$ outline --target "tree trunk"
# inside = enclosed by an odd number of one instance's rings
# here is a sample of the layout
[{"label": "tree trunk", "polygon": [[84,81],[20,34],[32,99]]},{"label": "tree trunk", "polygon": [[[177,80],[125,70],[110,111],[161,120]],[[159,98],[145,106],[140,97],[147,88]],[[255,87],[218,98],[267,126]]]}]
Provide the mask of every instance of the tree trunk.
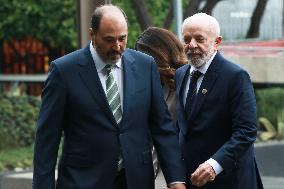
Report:
[{"label": "tree trunk", "polygon": [[193,15],[194,14],[198,12],[198,9],[201,1],[199,0],[190,0],[190,2],[186,8],[184,12],[184,13],[183,17],[186,18]]},{"label": "tree trunk", "polygon": [[145,5],[144,0],[132,0],[133,8],[135,11],[135,13],[137,17],[137,19],[140,25],[140,28],[143,30],[147,29],[150,25],[152,25],[149,14],[148,15],[148,11]]},{"label": "tree trunk", "polygon": [[206,13],[207,14],[212,15],[212,11],[217,4],[221,1],[223,0],[207,0],[205,5],[201,11],[202,12]]},{"label": "tree trunk", "polygon": [[257,4],[254,10],[253,14],[251,18],[251,23],[249,29],[247,33],[246,38],[255,38],[259,37],[259,32],[261,20],[268,0],[258,0]]},{"label": "tree trunk", "polygon": [[163,26],[164,28],[169,29],[171,27],[173,20],[173,13],[174,1],[171,1],[170,6],[168,10],[168,12],[164,21]]},{"label": "tree trunk", "polygon": [[[199,12],[203,12],[208,14],[211,15],[212,13],[212,11],[217,4],[219,2],[223,0],[190,0],[189,4],[188,5],[185,9],[183,16],[185,18],[186,18],[193,15],[194,14]],[[167,16],[164,22],[164,28],[165,28],[169,29],[172,23],[173,19],[173,0],[172,2],[169,9]],[[202,1],[206,1],[206,3],[202,10],[199,9],[200,5]]]},{"label": "tree trunk", "polygon": [[282,36],[284,39],[284,2],[281,3],[283,3],[282,7],[283,5],[282,12]]}]

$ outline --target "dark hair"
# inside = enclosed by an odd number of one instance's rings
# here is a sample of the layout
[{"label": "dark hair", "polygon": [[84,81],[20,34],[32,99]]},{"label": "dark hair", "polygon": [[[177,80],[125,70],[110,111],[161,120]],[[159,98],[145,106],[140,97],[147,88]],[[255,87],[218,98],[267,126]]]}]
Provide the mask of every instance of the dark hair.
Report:
[{"label": "dark hair", "polygon": [[105,4],[107,5],[103,5],[96,8],[92,14],[91,21],[91,28],[94,30],[98,30],[100,26],[101,19],[103,15],[105,9],[108,8],[115,8],[119,10],[123,15],[127,23],[128,21],[127,16],[123,10],[119,7],[111,4]]},{"label": "dark hair", "polygon": [[171,90],[175,90],[174,81],[175,70],[181,66],[187,63],[187,58],[184,52],[183,46],[175,34],[168,30],[162,28],[154,27],[149,27],[140,35],[136,41],[135,45],[135,49],[150,55],[154,58],[159,70],[162,84],[168,86]]}]

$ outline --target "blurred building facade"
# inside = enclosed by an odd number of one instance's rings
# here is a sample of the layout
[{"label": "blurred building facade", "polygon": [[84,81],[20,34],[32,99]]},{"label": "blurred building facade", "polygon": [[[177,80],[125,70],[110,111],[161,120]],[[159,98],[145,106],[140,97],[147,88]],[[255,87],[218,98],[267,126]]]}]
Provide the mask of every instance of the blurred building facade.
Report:
[{"label": "blurred building facade", "polygon": [[[218,3],[213,10],[213,15],[220,23],[222,37],[226,40],[235,40],[244,39],[248,30],[250,23],[252,15],[258,0],[226,0]],[[260,26],[260,34],[259,39],[265,40],[272,39],[278,39],[284,37],[283,25],[284,5],[283,0],[268,0],[262,19]]]}]

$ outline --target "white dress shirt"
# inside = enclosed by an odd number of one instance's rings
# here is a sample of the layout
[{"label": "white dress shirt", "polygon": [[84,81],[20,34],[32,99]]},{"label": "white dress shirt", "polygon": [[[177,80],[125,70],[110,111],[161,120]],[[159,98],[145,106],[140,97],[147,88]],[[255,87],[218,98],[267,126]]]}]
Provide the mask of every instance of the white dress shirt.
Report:
[{"label": "white dress shirt", "polygon": [[[191,66],[190,71],[190,75],[193,71],[197,70],[201,72],[203,74],[198,78],[197,83],[197,94],[198,92],[200,87],[203,80],[204,76],[212,62],[217,52],[215,52],[212,56],[209,61],[204,64],[204,65],[199,68],[195,68],[194,66]],[[210,164],[214,170],[217,175],[223,171],[223,169],[221,165],[215,160],[211,158],[206,161],[206,162]],[[189,87],[190,81],[190,77],[188,77],[186,83],[185,88],[183,92],[183,103],[185,107],[187,95]]]},{"label": "white dress shirt", "polygon": [[[106,69],[104,69],[107,64],[100,58],[92,44],[92,41],[90,44],[90,51],[96,67],[98,74],[100,80],[103,88],[106,94]],[[121,106],[123,112],[123,69],[121,59],[119,59],[114,65],[115,65],[111,72],[112,72],[114,79],[118,87],[120,96]]]}]

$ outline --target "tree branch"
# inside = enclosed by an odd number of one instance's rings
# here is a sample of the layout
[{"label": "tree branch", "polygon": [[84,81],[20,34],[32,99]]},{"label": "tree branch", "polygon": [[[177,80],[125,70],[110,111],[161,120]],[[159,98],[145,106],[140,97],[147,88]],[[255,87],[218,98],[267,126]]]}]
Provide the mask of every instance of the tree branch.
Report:
[{"label": "tree branch", "polygon": [[184,12],[183,17],[186,18],[193,15],[194,14],[198,12],[199,4],[200,6],[200,1],[198,0],[190,0],[190,2],[186,8]]},{"label": "tree branch", "polygon": [[133,8],[135,11],[136,16],[142,30],[144,30],[150,26],[151,25],[152,25],[150,18],[150,14],[149,16],[148,11],[145,5],[144,0],[132,0],[131,3],[132,1]]},{"label": "tree branch", "polygon": [[258,0],[257,4],[254,10],[253,14],[251,18],[251,23],[249,29],[247,33],[246,38],[254,38],[259,37],[259,32],[261,20],[263,16],[263,14],[265,10],[266,5],[268,0]]},{"label": "tree branch", "polygon": [[223,0],[207,0],[205,5],[201,11],[202,12],[206,13],[207,14],[212,15],[212,11],[217,4],[221,1]]},{"label": "tree branch", "polygon": [[173,10],[174,2],[173,0],[170,4],[170,6],[168,10],[168,12],[164,21],[163,26],[164,28],[169,29],[172,24],[173,20]]}]

